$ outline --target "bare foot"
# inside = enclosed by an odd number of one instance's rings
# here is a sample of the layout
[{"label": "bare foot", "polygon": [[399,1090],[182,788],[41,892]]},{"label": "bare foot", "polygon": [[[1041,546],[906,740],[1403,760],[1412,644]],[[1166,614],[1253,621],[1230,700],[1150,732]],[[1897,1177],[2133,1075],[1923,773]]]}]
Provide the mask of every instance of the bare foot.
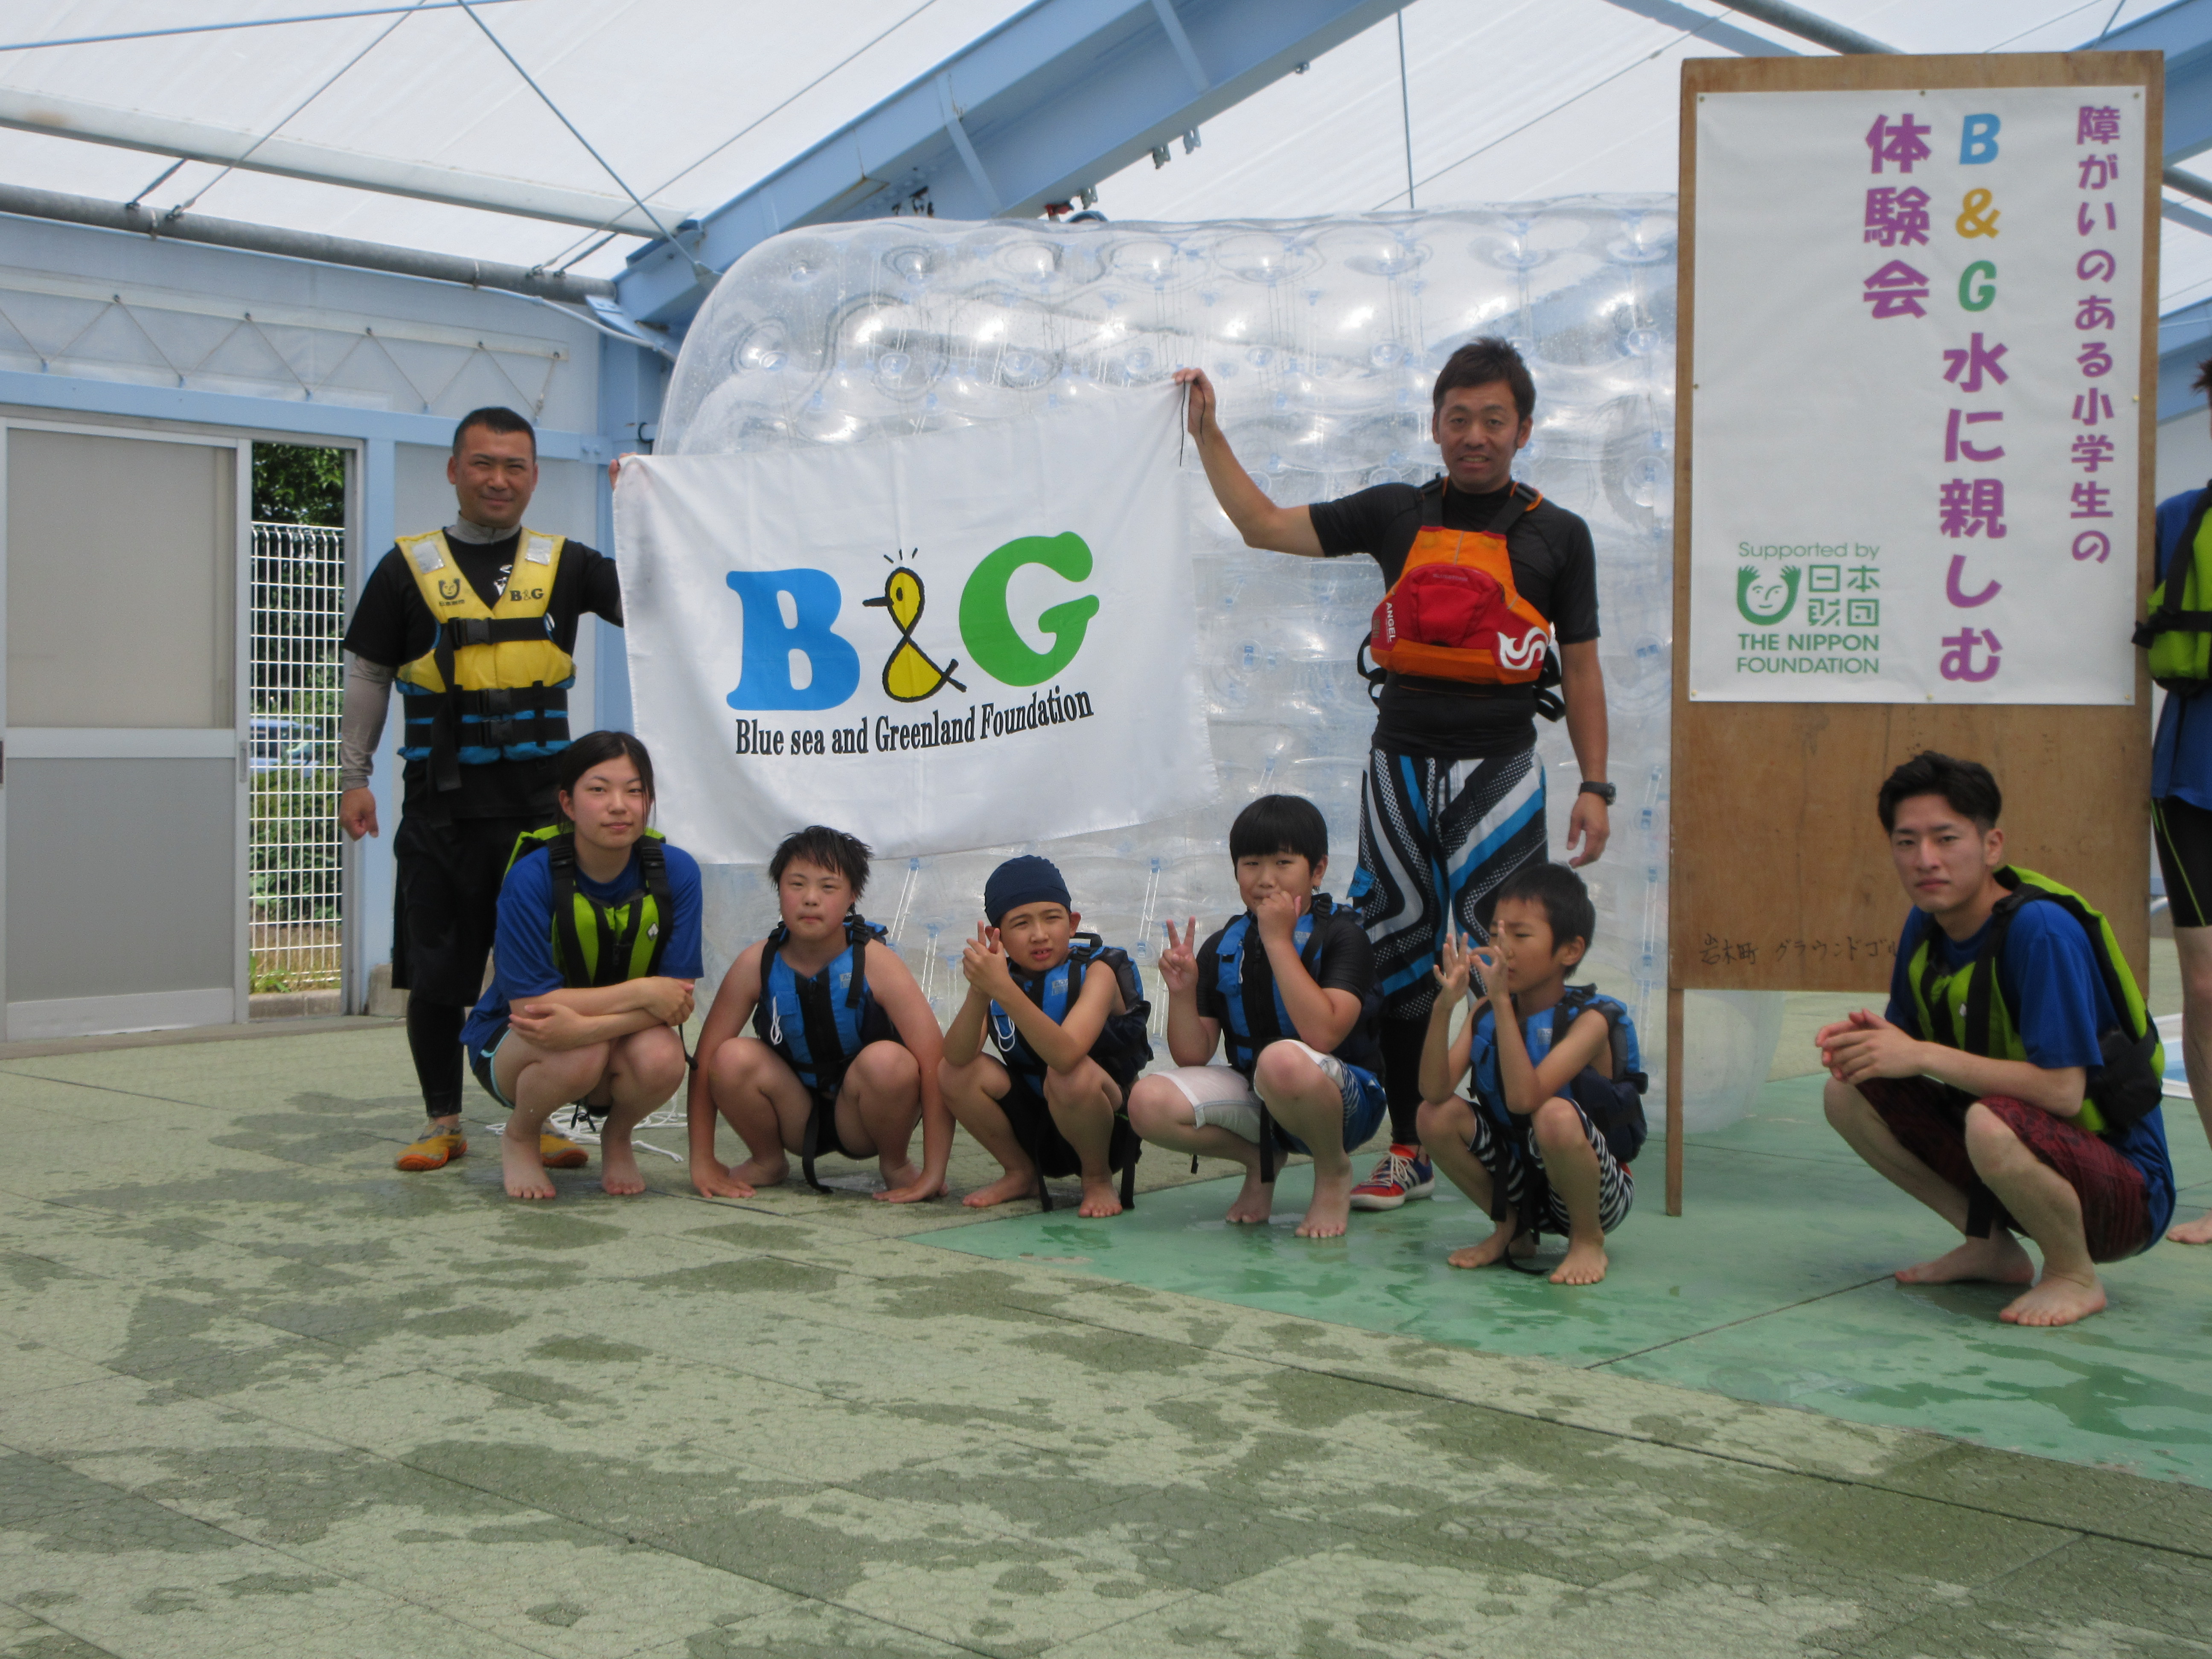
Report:
[{"label": "bare foot", "polygon": [[644,1193],[646,1187],[629,1134],[617,1133],[611,1128],[601,1135],[602,1188],[611,1195],[631,1195]]},{"label": "bare foot", "polygon": [[2093,1271],[2085,1279],[2045,1271],[2041,1282],[2006,1306],[1999,1314],[2001,1321],[2023,1326],[2051,1327],[2070,1324],[2103,1310],[2107,1304],[2105,1291]]},{"label": "bare foot", "polygon": [[1475,1269],[1495,1264],[1504,1260],[1510,1246],[1513,1255],[1524,1257],[1534,1253],[1533,1239],[1517,1233],[1513,1223],[1507,1223],[1480,1243],[1454,1251],[1447,1258],[1448,1265],[1455,1268]]},{"label": "bare foot", "polygon": [[1273,1184],[1261,1184],[1256,1170],[1248,1170],[1242,1188],[1226,1213],[1225,1219],[1231,1224],[1267,1224],[1272,1208]]},{"label": "bare foot", "polygon": [[2179,1224],[2171,1228],[2166,1236],[2169,1241],[2185,1244],[2199,1245],[2212,1243],[2212,1211],[2208,1211],[2206,1214],[2191,1222]]},{"label": "bare foot", "polygon": [[2034,1265],[2021,1245],[2008,1232],[1995,1228],[1988,1239],[1966,1239],[1954,1249],[1929,1261],[1897,1270],[1894,1276],[1900,1284],[1925,1284],[1974,1281],[2027,1285],[2034,1281]]},{"label": "bare foot", "polygon": [[963,1206],[981,1209],[1035,1195],[1037,1181],[1035,1172],[1007,1172],[999,1179],[967,1195],[963,1200]]},{"label": "bare foot", "polygon": [[1316,1164],[1314,1174],[1314,1197],[1306,1213],[1295,1231],[1297,1237],[1313,1238],[1339,1237],[1345,1234],[1348,1223],[1350,1194],[1354,1174],[1348,1160],[1340,1172],[1325,1175]]},{"label": "bare foot", "polygon": [[501,1132],[501,1143],[505,1191],[512,1199],[550,1200],[557,1196],[556,1189],[544,1169],[539,1152],[537,1134],[534,1131],[526,1139],[520,1139],[510,1133]]},{"label": "bare foot", "polygon": [[1105,1218],[1118,1215],[1123,1212],[1114,1177],[1109,1174],[1094,1181],[1086,1176],[1083,1180],[1082,1196],[1078,1212],[1079,1216],[1085,1218]]},{"label": "bare foot", "polygon": [[920,1169],[908,1158],[902,1158],[895,1164],[889,1158],[878,1158],[878,1168],[884,1191],[896,1191],[908,1187],[920,1178]]},{"label": "bare foot", "polygon": [[1549,1277],[1552,1284],[1577,1285],[1595,1284],[1605,1277],[1609,1262],[1601,1240],[1587,1243],[1571,1239],[1568,1252],[1559,1266]]},{"label": "bare foot", "polygon": [[[751,1157],[744,1163],[729,1170],[728,1177],[732,1182],[755,1189],[782,1184],[788,1177],[790,1167],[788,1158],[779,1156],[771,1162]],[[750,1191],[743,1194],[731,1195],[749,1197],[755,1194]]]}]

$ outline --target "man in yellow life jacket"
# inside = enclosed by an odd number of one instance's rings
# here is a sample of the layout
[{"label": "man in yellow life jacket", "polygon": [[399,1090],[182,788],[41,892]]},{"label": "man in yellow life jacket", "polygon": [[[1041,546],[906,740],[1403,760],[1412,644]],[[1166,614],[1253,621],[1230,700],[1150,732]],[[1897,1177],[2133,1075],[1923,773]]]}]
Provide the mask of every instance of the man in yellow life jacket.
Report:
[{"label": "man in yellow life jacket", "polygon": [[[1877,805],[1900,881],[1914,906],[1899,942],[1886,1014],[1861,1011],[1816,1035],[1831,1079],[1824,1091],[1827,1119],[1869,1164],[1965,1235],[1957,1249],[1895,1274],[1908,1285],[1973,1279],[2026,1287],[1999,1317],[2031,1327],[2069,1324],[2104,1309],[2106,1297],[2094,1265],[2137,1254],[2158,1240],[2175,1206],[2175,1186],[2159,1108],[2163,1059],[2134,980],[2104,918],[2059,883],[2005,863],[1999,788],[1984,766],[1925,751],[1896,769],[1882,785]],[[2041,1280],[2014,1232],[2027,1234],[2043,1255]]]},{"label": "man in yellow life jacket", "polygon": [[[402,537],[369,576],[342,646],[350,654],[343,718],[339,820],[353,840],[380,833],[369,780],[394,684],[402,695],[403,804],[392,848],[397,871],[392,982],[408,992],[407,1034],[429,1123],[397,1161],[402,1170],[435,1169],[467,1151],[460,1124],[463,1019],[483,988],[501,882],[518,836],[555,820],[555,757],[567,746],[575,636],[584,611],[623,622],[615,562],[582,544],[524,525],[538,474],[532,425],[513,410],[486,407],[462,418],[447,467],[459,512],[445,530]],[[580,1167],[586,1154],[572,1141],[549,1134],[542,1149],[549,1166]]]},{"label": "man in yellow life jacket", "polygon": [[1419,1073],[1441,939],[1453,933],[1486,942],[1494,893],[1516,869],[1547,860],[1544,770],[1535,756],[1535,715],[1564,720],[1583,781],[1569,814],[1565,853],[1576,866],[1596,860],[1609,838],[1607,700],[1601,664],[1594,544],[1585,521],[1512,477],[1515,458],[1533,436],[1534,383],[1517,349],[1489,336],[1463,343],[1445,361],[1433,385],[1431,431],[1443,471],[1426,483],[1385,482],[1336,501],[1276,507],[1233,454],[1216,417],[1215,390],[1202,370],[1179,372],[1188,390],[1188,423],[1217,501],[1249,546],[1310,557],[1368,554],[1379,564],[1388,592],[1363,653],[1378,714],[1362,797],[1358,870],[1346,893],[1370,939],[1383,1006],[1379,1044],[1392,1132],[1389,1151],[1350,1198],[1354,1209],[1388,1210],[1434,1193],[1435,1169],[1419,1143]]}]

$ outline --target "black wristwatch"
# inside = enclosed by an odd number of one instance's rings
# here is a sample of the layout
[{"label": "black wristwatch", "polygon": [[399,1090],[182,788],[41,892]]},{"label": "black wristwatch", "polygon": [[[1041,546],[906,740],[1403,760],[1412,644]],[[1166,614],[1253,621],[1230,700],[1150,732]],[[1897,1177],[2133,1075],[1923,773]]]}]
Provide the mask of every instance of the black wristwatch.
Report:
[{"label": "black wristwatch", "polygon": [[1581,783],[1578,793],[1594,794],[1599,797],[1608,807],[1616,802],[1618,787],[1613,783],[1585,781]]}]

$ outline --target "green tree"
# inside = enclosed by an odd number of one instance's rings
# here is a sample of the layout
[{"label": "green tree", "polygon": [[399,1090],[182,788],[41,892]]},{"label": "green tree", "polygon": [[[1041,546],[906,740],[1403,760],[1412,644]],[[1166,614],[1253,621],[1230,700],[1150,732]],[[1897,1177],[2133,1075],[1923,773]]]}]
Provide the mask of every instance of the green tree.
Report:
[{"label": "green tree", "polygon": [[343,524],[346,452],[335,448],[295,444],[257,442],[253,447],[253,520],[337,527]]}]

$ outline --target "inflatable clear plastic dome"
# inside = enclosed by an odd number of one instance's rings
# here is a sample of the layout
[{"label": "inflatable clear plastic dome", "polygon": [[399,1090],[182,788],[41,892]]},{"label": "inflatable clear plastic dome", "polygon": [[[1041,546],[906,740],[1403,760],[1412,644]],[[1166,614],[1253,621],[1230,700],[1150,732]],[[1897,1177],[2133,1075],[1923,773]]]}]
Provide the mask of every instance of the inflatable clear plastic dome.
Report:
[{"label": "inflatable clear plastic dome", "polygon": [[[1631,1005],[1657,1080],[1664,1012],[1676,227],[1674,198],[1654,195],[1279,222],[1067,224],[892,218],[791,231],[755,248],[724,276],[684,343],[656,446],[662,453],[728,453],[787,446],[850,445],[972,422],[1024,419],[1103,389],[1160,383],[1185,364],[1207,369],[1235,451],[1275,502],[1293,506],[1438,471],[1427,429],[1434,374],[1453,349],[1480,334],[1507,337],[1528,360],[1539,391],[1534,432],[1516,474],[1589,520],[1596,544],[1613,778],[1620,787],[1611,846],[1587,876],[1599,910],[1590,975]],[[1358,792],[1373,710],[1352,662],[1382,585],[1371,560],[1309,561],[1246,550],[1213,503],[1193,454],[1181,482],[1194,523],[1208,723],[1224,796],[1212,810],[1109,833],[879,865],[866,901],[948,1020],[962,997],[958,945],[977,921],[984,875],[1012,850],[1042,852],[1063,869],[1086,925],[1151,964],[1170,916],[1218,925],[1237,908],[1225,830],[1243,800],[1279,790],[1314,799],[1331,826],[1331,888],[1340,894],[1356,865]],[[708,959],[714,973],[775,921],[774,900],[757,867],[709,871]],[[1563,726],[1541,732],[1556,856],[1578,778]],[[1715,1065],[1714,1074],[1764,1079],[1767,1053]]]}]

